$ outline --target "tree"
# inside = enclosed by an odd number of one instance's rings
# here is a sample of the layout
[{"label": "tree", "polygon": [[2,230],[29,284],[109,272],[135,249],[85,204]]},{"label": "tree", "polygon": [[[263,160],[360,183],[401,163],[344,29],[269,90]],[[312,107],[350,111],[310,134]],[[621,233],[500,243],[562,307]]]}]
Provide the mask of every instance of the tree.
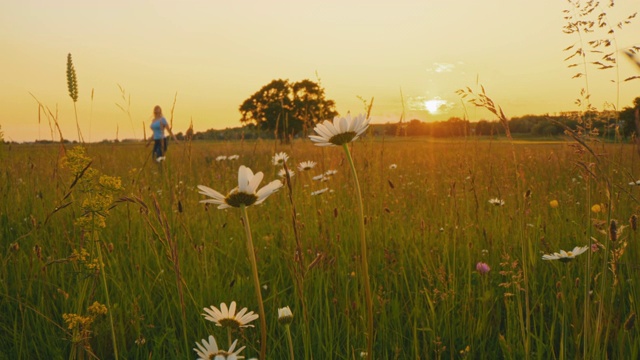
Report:
[{"label": "tree", "polygon": [[287,80],[277,79],[264,86],[241,104],[239,110],[242,116],[241,123],[254,123],[262,130],[273,131],[276,136],[287,142],[296,134],[302,131],[306,132],[314,125],[322,120],[331,119],[338,114],[335,109],[334,101],[325,99],[324,89],[318,84],[309,80],[303,80],[292,84]]},{"label": "tree", "polygon": [[633,107],[624,107],[620,113],[619,117],[622,122],[622,131],[625,136],[629,136],[635,132],[636,134],[637,132],[635,121],[635,113],[636,109],[640,109],[640,97],[636,97],[633,102]]}]

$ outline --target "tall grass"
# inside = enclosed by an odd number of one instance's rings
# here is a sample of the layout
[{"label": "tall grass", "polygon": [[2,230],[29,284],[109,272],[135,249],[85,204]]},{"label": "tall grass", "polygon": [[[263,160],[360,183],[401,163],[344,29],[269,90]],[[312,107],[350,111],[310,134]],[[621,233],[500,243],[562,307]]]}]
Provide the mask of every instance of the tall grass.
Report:
[{"label": "tall grass", "polygon": [[[590,144],[602,165],[594,177],[577,162],[573,141],[548,144],[475,140],[435,141],[411,138],[400,141],[368,139],[355,143],[352,150],[363,193],[376,324],[375,358],[532,358],[637,358],[640,346],[634,321],[638,308],[637,234],[627,220],[638,213],[639,203],[631,166],[635,150],[630,144]],[[272,143],[260,142],[191,143],[190,153],[173,146],[163,172],[146,161],[149,149],[140,144],[86,145],[92,168],[122,179],[123,190],[117,195],[100,233],[113,327],[106,317],[96,316],[87,339],[90,349],[85,358],[113,358],[112,327],[121,358],[189,358],[196,355],[186,347],[210,333],[223,340],[225,335],[200,316],[202,307],[235,300],[255,311],[257,306],[244,244],[243,226],[237,211],[218,211],[200,204],[195,185],[205,183],[220,188],[233,188],[239,164],[263,171],[271,167]],[[295,315],[291,328],[296,358],[355,359],[365,350],[362,303],[358,281],[358,228],[351,211],[354,188],[348,162],[341,156],[332,157],[309,143],[293,141],[292,161],[314,160],[338,173],[322,185],[299,173],[291,179],[300,247],[306,259],[302,284],[291,254],[297,254],[288,189],[280,192],[252,211],[252,231],[263,293],[269,346],[267,358],[289,358],[286,335],[277,325],[277,308],[304,302],[309,317]],[[105,299],[107,286],[84,270],[86,265],[68,260],[84,238],[74,222],[82,213],[81,202],[65,197],[74,178],[67,168],[58,166],[62,156],[56,145],[5,145],[0,200],[0,358],[19,359],[71,357],[72,337],[62,314],[86,311],[86,305]],[[600,250],[565,263],[543,262],[540,255],[587,244],[587,233]],[[248,328],[236,334],[247,358],[258,356],[260,332],[257,328]],[[479,260],[488,264],[492,270],[483,276],[474,269]],[[609,225],[614,218],[619,226],[615,243],[610,239]],[[214,160],[217,155],[240,154],[236,162]],[[487,201],[497,196],[505,201],[505,206],[493,206]],[[313,197],[310,192],[326,186],[333,190]],[[529,324],[527,318],[523,294],[529,294]],[[604,204],[600,213],[590,211],[593,204]],[[611,259],[619,249],[613,273]],[[558,200],[558,208],[550,207],[550,200]],[[89,285],[81,300],[83,282]],[[526,201],[522,189],[531,191]],[[519,178],[514,178],[514,160]]]}]

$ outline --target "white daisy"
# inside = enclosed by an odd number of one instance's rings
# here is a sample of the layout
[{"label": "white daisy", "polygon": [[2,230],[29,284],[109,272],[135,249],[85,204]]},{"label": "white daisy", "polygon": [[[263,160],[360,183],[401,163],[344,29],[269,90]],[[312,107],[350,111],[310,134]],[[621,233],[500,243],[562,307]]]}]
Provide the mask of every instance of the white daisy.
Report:
[{"label": "white daisy", "polygon": [[281,153],[277,153],[272,157],[272,161],[273,165],[282,165],[288,160],[289,156],[284,152],[279,152]]},{"label": "white daisy", "polygon": [[333,170],[328,170],[323,174],[328,177],[335,175],[336,173],[337,175],[337,170],[335,170],[331,169]]},{"label": "white daisy", "polygon": [[324,188],[313,192],[311,192],[311,195],[314,196],[319,195],[328,191],[330,189],[328,188]]},{"label": "white daisy", "polygon": [[223,155],[218,156],[216,157],[216,161],[220,162],[221,161],[227,160],[227,156]]},{"label": "white daisy", "polygon": [[590,247],[586,246],[581,247],[577,246],[572,250],[567,252],[561,249],[559,253],[556,252],[550,255],[548,254],[543,255],[542,258],[544,260],[559,260],[563,262],[567,262],[570,261],[577,256],[587,251]]},{"label": "white daisy", "polygon": [[291,323],[293,319],[293,315],[291,310],[290,310],[289,306],[286,306],[286,307],[278,309],[278,322],[284,325],[289,324]]},{"label": "white daisy", "polygon": [[327,178],[325,176],[324,174],[322,174],[312,177],[312,180],[317,181],[319,181]]},{"label": "white daisy", "polygon": [[389,169],[390,169],[392,170],[397,168],[397,164],[394,163],[394,164],[389,165]]},{"label": "white daisy", "polygon": [[[286,178],[286,176],[285,169],[283,168],[279,170],[278,175],[278,176],[282,178]],[[295,174],[295,172],[293,170],[287,169],[289,176],[289,178],[292,178]]]},{"label": "white daisy", "polygon": [[232,301],[229,307],[224,303],[221,304],[219,309],[212,305],[210,308],[203,308],[206,314],[202,314],[205,318],[205,319],[213,322],[218,326],[236,328],[253,327],[253,325],[247,324],[259,317],[260,316],[252,311],[248,312],[246,307],[240,310],[237,314],[235,313],[236,307],[236,302]]},{"label": "white daisy", "polygon": [[198,355],[198,360],[231,360],[244,359],[244,356],[239,356],[240,352],[246,347],[244,346],[235,351],[234,350],[237,343],[237,339],[233,342],[228,351],[218,349],[218,346],[214,337],[210,334],[208,341],[202,338],[202,344],[196,342],[197,348],[192,348]]},{"label": "white daisy", "polygon": [[235,160],[239,159],[239,155],[236,154],[228,156],[228,158],[226,159],[231,160]]},{"label": "white daisy", "polygon": [[298,166],[299,171],[307,171],[313,169],[316,165],[317,163],[313,161],[303,161],[305,162],[301,162]]},{"label": "white daisy", "polygon": [[279,180],[275,180],[266,185],[256,192],[258,186],[263,178],[263,173],[259,172],[255,174],[248,168],[243,165],[239,167],[238,176],[238,186],[232,190],[225,196],[215,190],[203,185],[198,185],[199,193],[211,197],[211,199],[201,200],[200,203],[210,203],[218,205],[218,209],[224,209],[232,207],[239,207],[243,205],[247,206],[260,204],[268,197],[282,187],[282,182]]},{"label": "white daisy", "polygon": [[505,204],[506,203],[502,200],[497,198],[494,198],[487,201],[491,204],[497,206],[504,206]]},{"label": "white daisy", "polygon": [[315,126],[314,130],[317,135],[312,135],[308,137],[318,146],[341,146],[355,140],[367,130],[370,120],[363,115],[359,115],[353,118],[352,118],[350,114],[343,118],[336,116],[333,120],[333,122],[326,120],[322,123]]}]

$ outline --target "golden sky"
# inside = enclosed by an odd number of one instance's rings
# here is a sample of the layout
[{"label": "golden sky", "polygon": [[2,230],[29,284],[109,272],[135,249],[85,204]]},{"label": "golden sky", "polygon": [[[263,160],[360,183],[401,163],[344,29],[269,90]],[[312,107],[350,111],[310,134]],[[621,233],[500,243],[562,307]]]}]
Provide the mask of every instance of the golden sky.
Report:
[{"label": "golden sky", "polygon": [[[373,122],[398,121],[403,110],[402,91],[407,119],[436,120],[466,116],[455,90],[468,86],[476,88],[477,79],[508,116],[580,110],[574,103],[586,79],[571,79],[577,68],[568,69],[563,49],[580,41],[576,35],[563,34],[563,10],[571,8],[566,0],[401,0],[247,1],[187,0],[183,1],[117,0],[108,1],[8,0],[0,4],[0,79],[0,124],[7,140],[24,141],[52,139],[46,116],[39,118],[36,99],[57,114],[65,138],[76,139],[74,111],[66,86],[66,55],[72,53],[79,84],[78,117],[85,140],[97,141],[116,138],[143,138],[143,121],[148,127],[154,104],[162,105],[167,118],[177,92],[174,116],[174,132],[184,132],[192,120],[196,131],[239,126],[239,104],[273,79],[316,80],[318,75],[329,99],[335,100],[340,114],[363,112],[363,104],[357,97],[374,98]],[[625,108],[640,94],[640,80],[621,82],[624,78],[640,74],[620,53],[619,76],[614,69],[603,71],[590,66],[587,71],[592,104],[601,110],[606,102]],[[640,9],[639,0],[618,0],[610,10],[604,0],[602,5],[612,25]],[[620,49],[640,44],[640,17],[614,35]],[[466,107],[471,121],[491,117],[483,111]],[[424,104],[445,103],[440,113],[432,114]],[[620,78],[620,95],[618,100],[615,81]],[[130,98],[129,116],[116,105],[126,108]]]}]

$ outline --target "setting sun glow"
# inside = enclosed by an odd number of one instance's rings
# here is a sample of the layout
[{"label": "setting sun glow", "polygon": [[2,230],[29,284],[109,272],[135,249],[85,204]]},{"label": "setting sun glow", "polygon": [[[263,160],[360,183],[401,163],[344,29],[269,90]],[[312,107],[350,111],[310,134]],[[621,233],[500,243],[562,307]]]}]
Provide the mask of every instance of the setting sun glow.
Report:
[{"label": "setting sun glow", "polygon": [[[372,124],[394,122],[403,114],[408,120],[442,121],[467,114],[455,90],[483,86],[509,117],[583,110],[574,103],[583,88],[590,89],[590,103],[600,110],[608,103],[620,109],[630,105],[640,91],[640,80],[623,81],[640,73],[638,67],[621,51],[640,44],[640,21],[632,21],[614,32],[620,51],[612,53],[620,67],[600,70],[595,66],[603,54],[587,53],[588,75],[574,59],[564,60],[581,46],[576,34],[562,34],[568,21],[562,17],[570,2],[553,0],[525,1],[421,1],[409,0],[364,2],[355,0],[311,2],[281,0],[265,1],[118,1],[108,2],[26,0],[5,2],[0,8],[0,46],[3,50],[0,125],[6,141],[50,140],[56,137],[42,111],[56,116],[61,132],[72,141],[76,139],[75,105],[79,126],[89,143],[109,139],[140,139],[151,118],[155,104],[172,111],[175,132],[185,132],[192,122],[194,131],[241,127],[239,105],[271,80],[284,79],[295,82],[307,79],[321,83],[327,98],[333,100],[340,115],[363,112],[362,99],[376,98],[371,110]],[[638,0],[620,0],[606,10],[607,23],[617,24],[639,10]],[[68,97],[65,73],[66,57],[72,54],[78,81],[78,99],[75,103]],[[492,114],[483,110],[469,111],[469,121],[492,120]],[[603,35],[599,33],[584,39],[585,43]]]},{"label": "setting sun glow", "polygon": [[443,106],[447,104],[447,101],[441,99],[437,97],[436,98],[424,101],[424,106],[426,110],[429,114],[434,115],[438,114]]}]

